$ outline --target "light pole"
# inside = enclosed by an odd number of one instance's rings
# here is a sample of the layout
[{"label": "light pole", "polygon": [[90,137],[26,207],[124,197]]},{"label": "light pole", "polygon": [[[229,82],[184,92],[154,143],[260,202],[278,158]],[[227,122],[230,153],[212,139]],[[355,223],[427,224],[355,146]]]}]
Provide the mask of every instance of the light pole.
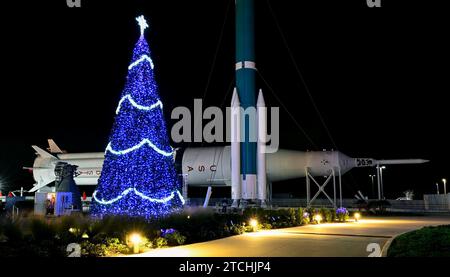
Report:
[{"label": "light pole", "polygon": [[446,179],[444,179],[446,178],[442,179],[444,186],[444,195],[446,195],[447,194],[446,189]]},{"label": "light pole", "polygon": [[387,169],[385,168],[387,167],[384,166],[380,167],[380,179],[381,195],[381,199],[385,198],[384,197],[384,192],[383,177],[382,173],[383,169]]},{"label": "light pole", "polygon": [[378,200],[381,200],[381,189],[380,174],[380,167],[378,163],[376,168],[377,170],[377,179],[378,195]]},{"label": "light pole", "polygon": [[440,184],[436,183],[437,194],[439,195],[439,185]]},{"label": "light pole", "polygon": [[369,174],[370,179],[371,177],[372,191],[372,197],[375,197],[374,183],[374,179],[375,175],[371,174],[373,175]]}]

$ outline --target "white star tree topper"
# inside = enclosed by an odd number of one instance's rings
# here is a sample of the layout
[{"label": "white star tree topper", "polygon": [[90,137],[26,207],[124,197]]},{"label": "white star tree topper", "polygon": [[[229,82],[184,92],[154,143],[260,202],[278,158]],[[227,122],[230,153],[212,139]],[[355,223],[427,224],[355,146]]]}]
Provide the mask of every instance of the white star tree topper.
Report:
[{"label": "white star tree topper", "polygon": [[145,29],[149,27],[149,26],[143,15],[140,16],[136,18],[136,19],[140,27],[141,36],[143,36],[144,32]]}]

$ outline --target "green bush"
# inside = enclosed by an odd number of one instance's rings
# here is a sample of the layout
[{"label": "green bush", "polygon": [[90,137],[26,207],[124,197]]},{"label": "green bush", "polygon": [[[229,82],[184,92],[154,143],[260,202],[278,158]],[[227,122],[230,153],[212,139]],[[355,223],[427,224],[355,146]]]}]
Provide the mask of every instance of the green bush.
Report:
[{"label": "green bush", "polygon": [[168,229],[172,228],[178,231],[182,236],[186,237],[185,243],[192,243],[205,241],[225,237],[231,234],[230,226],[234,224],[239,224],[243,221],[242,216],[236,215],[216,214],[208,210],[199,210],[201,211],[189,212],[191,213],[186,212],[174,214],[157,222],[160,229]]},{"label": "green bush", "polygon": [[186,239],[185,235],[184,237],[180,232],[177,231],[173,231],[175,232],[165,235],[166,240],[167,238],[167,243],[169,246],[173,246],[182,245],[185,243]]},{"label": "green bush", "polygon": [[108,238],[105,243],[106,245],[106,254],[107,256],[119,254],[125,254],[129,252],[129,250],[128,246],[122,243],[119,238]]},{"label": "green bush", "polygon": [[39,219],[32,219],[31,226],[31,232],[34,239],[34,240],[38,241],[51,240],[55,239],[56,233],[56,229],[50,224]]},{"label": "green bush", "polygon": [[153,242],[153,246],[156,248],[160,248],[164,247],[168,245],[167,239],[162,237],[157,237]]},{"label": "green bush", "polygon": [[6,220],[0,223],[2,227],[1,226],[0,235],[1,233],[5,237],[6,241],[13,244],[22,241],[23,237],[22,229],[16,224],[12,221],[10,220]]},{"label": "green bush", "polygon": [[336,214],[334,209],[322,208],[319,212],[321,215],[323,219],[323,222],[331,222],[335,221]]},{"label": "green bush", "polygon": [[298,225],[297,223],[297,219],[296,212],[294,208],[289,208],[288,211],[288,216],[289,214],[288,220],[289,220],[288,222],[290,226],[294,226]]},{"label": "green bush", "polygon": [[326,208],[321,208],[318,210],[318,214],[320,214],[322,218],[322,222],[327,222],[326,218],[327,210]]},{"label": "green bush", "polygon": [[304,210],[303,208],[299,208],[297,209],[296,218],[296,225],[303,225]]},{"label": "green bush", "polygon": [[105,240],[97,243],[93,243],[88,241],[81,242],[81,255],[88,257],[100,257],[116,255],[121,254],[125,254],[130,253],[129,247],[121,242],[119,238],[106,238]]},{"label": "green bush", "polygon": [[[335,211],[331,209],[323,209],[317,210],[302,208],[297,208],[266,210],[259,208],[245,209],[242,213],[226,214],[217,214],[208,209],[187,210],[162,218],[150,220],[141,218],[120,216],[110,216],[99,219],[81,216],[72,216],[48,219],[36,219],[26,218],[13,222],[0,218],[0,240],[4,241],[0,245],[0,251],[4,252],[4,249],[18,249],[9,251],[7,255],[18,256],[23,255],[57,257],[65,254],[65,247],[70,243],[81,243],[83,256],[104,256],[128,253],[132,250],[128,240],[129,234],[136,232],[141,234],[143,238],[140,249],[165,247],[205,241],[253,231],[253,227],[248,225],[251,218],[258,219],[258,229],[282,228],[307,224],[311,221],[313,216],[319,211],[322,216],[324,222],[332,222],[335,218]],[[25,235],[23,230],[29,231]]]},{"label": "green bush", "polygon": [[268,230],[272,229],[272,225],[269,223],[262,223],[261,225],[261,229],[265,229]]},{"label": "green bush", "polygon": [[349,218],[349,213],[347,209],[343,207],[341,207],[336,210],[336,219],[339,221],[344,222],[348,220]]},{"label": "green bush", "polygon": [[232,227],[231,225],[230,231],[232,235],[239,235],[245,233],[245,226],[239,225],[233,225]]},{"label": "green bush", "polygon": [[106,245],[102,244],[95,244],[88,241],[85,241],[81,243],[81,254],[82,256],[91,257],[101,257],[106,256]]}]

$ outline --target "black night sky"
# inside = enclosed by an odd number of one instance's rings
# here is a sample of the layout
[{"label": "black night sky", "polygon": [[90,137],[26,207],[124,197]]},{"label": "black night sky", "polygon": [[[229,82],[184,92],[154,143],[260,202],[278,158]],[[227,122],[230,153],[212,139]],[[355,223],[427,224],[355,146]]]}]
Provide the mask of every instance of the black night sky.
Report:
[{"label": "black night sky", "polygon": [[[337,149],[352,157],[371,157],[376,159],[413,158],[431,159],[426,165],[390,166],[384,171],[385,193],[387,198],[398,198],[406,189],[413,189],[418,200],[423,193],[436,193],[435,183],[450,176],[448,137],[449,50],[448,29],[450,18],[446,9],[430,1],[384,1],[381,9],[368,9],[365,0],[318,1],[256,0],[256,37],[257,65],[260,75],[257,86],[262,87],[268,106],[280,106],[281,148],[304,150]],[[170,112],[176,106],[193,107],[193,98],[204,98],[204,105],[229,106],[234,79],[234,0],[202,0],[192,1],[140,0],[118,1],[82,0],[82,8],[67,8],[65,0],[2,3],[1,29],[2,83],[0,106],[0,172],[3,193],[21,187],[30,188],[33,182],[30,174],[20,168],[33,165],[34,152],[29,145],[35,144],[45,148],[47,138],[53,138],[62,148],[72,152],[104,152],[114,117],[114,113],[125,79],[132,49],[139,35],[134,17],[143,13],[151,24],[146,36],[151,48],[167,122],[171,127]],[[375,174],[375,169],[354,169],[343,177],[345,196],[352,197],[358,189],[371,196],[370,174]],[[305,194],[304,178],[274,185],[275,192],[291,192],[300,197]],[[184,144],[173,147],[196,145]]]}]

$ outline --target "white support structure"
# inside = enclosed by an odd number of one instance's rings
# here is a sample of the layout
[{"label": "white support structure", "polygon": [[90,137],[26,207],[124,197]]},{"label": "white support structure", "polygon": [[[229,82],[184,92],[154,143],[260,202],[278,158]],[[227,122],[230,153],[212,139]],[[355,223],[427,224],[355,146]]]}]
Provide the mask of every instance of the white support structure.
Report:
[{"label": "white support structure", "polygon": [[208,207],[210,198],[212,193],[212,188],[210,185],[207,190],[206,196],[204,202],[203,206],[204,208]]},{"label": "white support structure", "polygon": [[377,173],[377,178],[378,194],[378,200],[381,200],[382,199],[381,194],[381,189],[380,174],[380,166],[378,163],[376,167]]},{"label": "white support structure", "polygon": [[[339,167],[331,169],[331,174],[327,176],[325,181],[321,184],[317,181],[309,171],[308,166],[305,169],[306,180],[307,200],[307,207],[310,207],[320,194],[323,193],[334,207],[337,208],[337,201],[336,178],[336,172],[338,175],[339,189],[340,205],[342,207],[342,191],[341,176],[341,172]],[[326,193],[325,188],[332,179],[333,186],[333,199]],[[310,185],[312,180],[317,186],[318,190],[311,199],[311,189]]]},{"label": "white support structure", "polygon": [[307,198],[307,207],[310,207],[310,184],[309,173],[309,169],[307,166],[305,169],[306,182]]},{"label": "white support structure", "polygon": [[339,183],[340,203],[340,207],[344,206],[343,205],[342,194],[342,180],[341,169],[339,166],[338,171]]}]

